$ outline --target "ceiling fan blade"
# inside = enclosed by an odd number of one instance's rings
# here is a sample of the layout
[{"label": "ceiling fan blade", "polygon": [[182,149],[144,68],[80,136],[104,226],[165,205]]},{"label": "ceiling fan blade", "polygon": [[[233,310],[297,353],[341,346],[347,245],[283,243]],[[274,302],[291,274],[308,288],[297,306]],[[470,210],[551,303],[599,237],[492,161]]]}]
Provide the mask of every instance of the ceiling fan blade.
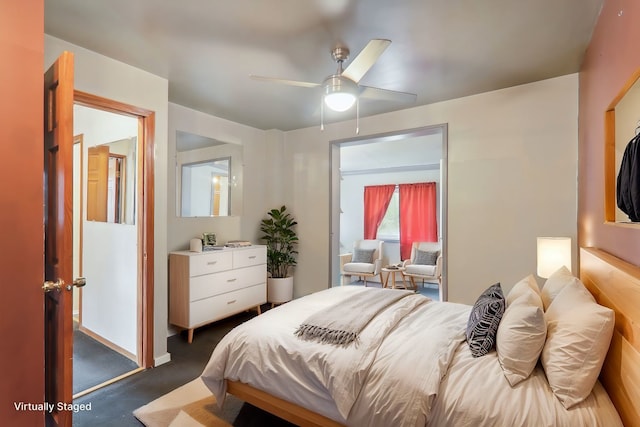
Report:
[{"label": "ceiling fan blade", "polygon": [[358,83],[374,64],[380,56],[392,41],[385,39],[372,39],[365,47],[350,63],[347,68],[343,71],[342,75]]},{"label": "ceiling fan blade", "polygon": [[366,86],[360,85],[361,90],[360,97],[364,98],[389,101],[409,103],[413,103],[417,100],[417,95],[412,93],[402,92]]},{"label": "ceiling fan blade", "polygon": [[254,80],[261,81],[270,82],[288,85],[293,86],[305,87],[312,88],[320,86],[320,84],[307,82],[298,81],[269,77],[253,75],[248,76]]}]

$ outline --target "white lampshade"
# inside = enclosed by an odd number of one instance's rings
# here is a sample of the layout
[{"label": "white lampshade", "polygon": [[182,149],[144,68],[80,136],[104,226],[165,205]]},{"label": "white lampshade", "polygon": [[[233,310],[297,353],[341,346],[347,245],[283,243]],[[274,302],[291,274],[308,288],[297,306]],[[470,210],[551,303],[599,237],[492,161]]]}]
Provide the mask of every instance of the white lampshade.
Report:
[{"label": "white lampshade", "polygon": [[547,278],[564,265],[571,272],[571,238],[567,237],[537,237],[537,275],[542,278]]},{"label": "white lampshade", "polygon": [[324,96],[324,101],[327,106],[331,109],[338,112],[343,112],[349,109],[355,104],[356,98],[354,94],[346,92],[334,92]]}]

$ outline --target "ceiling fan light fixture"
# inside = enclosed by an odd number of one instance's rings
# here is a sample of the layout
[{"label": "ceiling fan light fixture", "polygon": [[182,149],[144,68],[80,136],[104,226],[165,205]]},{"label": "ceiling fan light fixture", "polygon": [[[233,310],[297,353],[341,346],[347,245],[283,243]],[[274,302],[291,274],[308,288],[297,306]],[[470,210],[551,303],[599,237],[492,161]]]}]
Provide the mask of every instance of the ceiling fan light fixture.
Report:
[{"label": "ceiling fan light fixture", "polygon": [[332,75],[325,80],[323,84],[323,96],[326,106],[331,109],[338,112],[345,112],[353,106],[357,99],[358,87],[356,83],[349,79],[340,75]]},{"label": "ceiling fan light fixture", "polygon": [[354,105],[356,98],[352,93],[345,93],[335,92],[324,96],[326,97],[324,99],[326,105],[331,109],[337,112],[343,112],[348,110]]}]

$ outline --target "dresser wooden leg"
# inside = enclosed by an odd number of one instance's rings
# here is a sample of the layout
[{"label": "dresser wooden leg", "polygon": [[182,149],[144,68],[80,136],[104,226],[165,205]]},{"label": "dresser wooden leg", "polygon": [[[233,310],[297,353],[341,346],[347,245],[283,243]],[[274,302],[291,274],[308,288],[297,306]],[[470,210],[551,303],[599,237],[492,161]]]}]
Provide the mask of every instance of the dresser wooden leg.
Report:
[{"label": "dresser wooden leg", "polygon": [[193,333],[194,329],[188,329],[188,343],[191,344],[193,340]]},{"label": "dresser wooden leg", "polygon": [[262,314],[261,313],[261,306],[259,305],[256,306],[258,315]]}]

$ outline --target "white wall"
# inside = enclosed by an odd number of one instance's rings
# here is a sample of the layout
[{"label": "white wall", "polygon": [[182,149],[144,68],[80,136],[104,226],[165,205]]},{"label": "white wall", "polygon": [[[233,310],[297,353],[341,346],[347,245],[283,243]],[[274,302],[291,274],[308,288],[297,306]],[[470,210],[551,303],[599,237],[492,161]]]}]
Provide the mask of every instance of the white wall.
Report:
[{"label": "white wall", "polygon": [[53,37],[45,35],[45,56],[44,60],[45,70],[65,50],[73,52],[75,56],[75,89],[149,110],[155,111],[155,172],[154,237],[154,347],[153,352],[156,365],[171,360],[167,350],[167,315],[168,306],[167,297],[168,291],[167,280],[167,145],[168,109],[168,84],[167,80],[123,63]]},{"label": "white wall", "polygon": [[[575,265],[577,186],[577,147],[578,75],[573,74],[544,81],[361,119],[360,126],[361,136],[448,123],[448,254],[449,300],[471,304],[486,287],[500,280],[506,292],[519,280],[536,270],[536,237],[543,235],[573,237]],[[324,133],[316,127],[285,132],[285,154],[283,188],[285,201],[298,221],[300,259],[295,274],[295,295],[299,296],[327,288],[329,280],[330,232],[329,223],[330,141],[354,137],[354,121],[326,125]]]}]

